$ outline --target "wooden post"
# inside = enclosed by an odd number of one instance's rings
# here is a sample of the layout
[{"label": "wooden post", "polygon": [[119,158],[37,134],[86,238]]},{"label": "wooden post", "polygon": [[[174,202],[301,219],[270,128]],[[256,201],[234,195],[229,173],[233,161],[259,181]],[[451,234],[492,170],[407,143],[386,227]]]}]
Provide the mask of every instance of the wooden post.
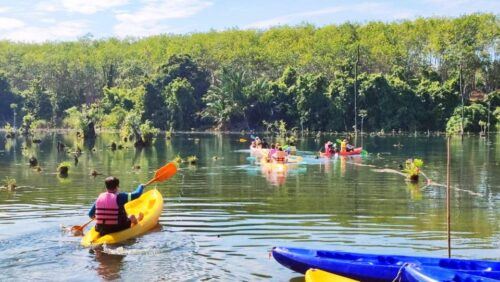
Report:
[{"label": "wooden post", "polygon": [[355,135],[355,139],[357,139],[357,86],[358,82],[357,79],[357,75],[359,59],[359,43],[357,46],[357,53],[355,65],[354,70],[355,79],[354,88],[354,119],[355,124],[354,127]]},{"label": "wooden post", "polygon": [[464,96],[465,88],[462,84],[462,65],[460,62],[459,75],[459,84],[461,99],[462,106],[461,121],[461,136],[463,142],[464,128]]},{"label": "wooden post", "polygon": [[447,219],[447,240],[448,254],[448,258],[451,258],[451,215],[450,196],[451,198],[450,189],[450,169],[451,165],[450,160],[451,159],[450,152],[450,141],[451,137],[449,135],[447,138],[447,184],[446,197]]}]

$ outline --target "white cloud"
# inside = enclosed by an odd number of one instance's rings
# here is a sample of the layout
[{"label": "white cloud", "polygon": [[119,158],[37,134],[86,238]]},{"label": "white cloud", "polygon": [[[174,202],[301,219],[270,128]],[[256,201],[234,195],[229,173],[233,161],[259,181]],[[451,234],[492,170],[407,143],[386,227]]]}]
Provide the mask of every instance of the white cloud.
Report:
[{"label": "white cloud", "polygon": [[54,1],[41,1],[43,2],[39,2],[35,7],[35,10],[39,12],[45,12],[50,13],[58,11],[60,8],[56,2]]},{"label": "white cloud", "polygon": [[130,1],[128,0],[53,0],[49,1],[45,1],[41,2],[36,5],[36,9],[41,12],[52,12],[63,11],[72,12],[90,15],[100,11],[106,10],[108,9],[125,5]]},{"label": "white cloud", "polygon": [[1,33],[0,37],[14,41],[33,42],[56,41],[75,39],[87,33],[88,22],[83,21],[64,21],[53,25],[44,27],[32,26],[23,26],[7,32]]},{"label": "white cloud", "polygon": [[287,24],[294,22],[308,20],[313,17],[343,13],[344,14],[349,13],[347,14],[361,13],[365,15],[377,15],[385,17],[391,17],[392,19],[409,18],[412,14],[406,10],[396,10],[390,6],[389,6],[382,3],[372,2],[349,5],[342,5],[311,11],[290,14],[277,17],[266,20],[258,21],[245,26],[244,28],[255,28],[260,29],[278,25]]},{"label": "white cloud", "polygon": [[0,13],[4,13],[9,11],[10,9],[10,7],[0,6]]},{"label": "white cloud", "polygon": [[144,6],[133,12],[120,12],[115,15],[118,22],[114,27],[115,35],[122,37],[129,36],[145,36],[170,31],[169,26],[162,23],[164,20],[186,18],[196,14],[212,5],[212,2],[204,0],[143,0]]},{"label": "white cloud", "polygon": [[4,17],[0,17],[0,30],[9,30],[19,28],[24,26],[26,24],[22,21],[14,18]]},{"label": "white cloud", "polygon": [[106,10],[113,7],[122,6],[128,3],[128,0],[61,0],[63,7],[67,10],[73,12],[77,12],[85,14],[92,14],[102,10]]}]

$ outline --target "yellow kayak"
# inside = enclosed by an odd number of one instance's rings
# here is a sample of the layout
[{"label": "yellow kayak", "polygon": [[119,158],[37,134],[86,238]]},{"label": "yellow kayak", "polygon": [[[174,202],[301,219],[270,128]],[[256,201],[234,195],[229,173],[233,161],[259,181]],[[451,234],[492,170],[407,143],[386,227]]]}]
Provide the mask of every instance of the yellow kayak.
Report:
[{"label": "yellow kayak", "polygon": [[263,169],[264,169],[268,171],[282,172],[286,171],[288,167],[287,164],[276,163],[267,161],[267,158],[261,158],[261,162],[260,163]]},{"label": "yellow kayak", "polygon": [[355,280],[338,275],[331,273],[318,269],[310,269],[305,273],[305,278],[306,282],[357,282],[359,281]]},{"label": "yellow kayak", "polygon": [[91,228],[82,239],[81,243],[84,247],[88,247],[92,245],[111,244],[119,243],[131,238],[139,236],[154,228],[157,224],[163,208],[163,199],[161,194],[155,189],[142,194],[139,198],[125,204],[125,210],[128,215],[138,215],[141,211],[145,217],[137,224],[128,229],[115,233],[111,233],[101,237],[94,227]]}]

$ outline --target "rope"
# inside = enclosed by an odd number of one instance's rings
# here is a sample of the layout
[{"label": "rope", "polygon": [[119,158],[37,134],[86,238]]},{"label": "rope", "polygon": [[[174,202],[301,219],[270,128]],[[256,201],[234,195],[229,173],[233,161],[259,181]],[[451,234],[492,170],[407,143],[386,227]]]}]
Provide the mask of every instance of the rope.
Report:
[{"label": "rope", "polygon": [[398,282],[402,281],[401,278],[402,278],[401,276],[403,271],[406,266],[410,265],[410,263],[404,263],[400,268],[398,271],[397,275],[396,276],[392,281],[393,282]]}]

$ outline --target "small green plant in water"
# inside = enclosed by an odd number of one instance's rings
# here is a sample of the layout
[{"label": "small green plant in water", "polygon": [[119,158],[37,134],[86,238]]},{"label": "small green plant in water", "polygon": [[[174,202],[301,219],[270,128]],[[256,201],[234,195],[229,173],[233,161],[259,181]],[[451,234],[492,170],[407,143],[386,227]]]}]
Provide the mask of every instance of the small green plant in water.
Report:
[{"label": "small green plant in water", "polygon": [[60,176],[67,176],[69,172],[69,168],[71,167],[71,163],[66,161],[65,162],[61,162],[58,166],[57,171],[58,171]]},{"label": "small green plant in water", "polygon": [[169,127],[171,128],[167,131],[166,132],[166,139],[169,140],[171,139],[172,135],[172,127]]},{"label": "small green plant in water", "polygon": [[17,183],[15,179],[8,176],[6,176],[3,181],[3,186],[9,191],[13,191],[17,187]]},{"label": "small green plant in water", "polygon": [[6,126],[5,124],[4,129],[6,133],[6,138],[14,138],[15,136],[15,132],[14,128],[9,124],[11,123],[6,123]]},{"label": "small green plant in water", "polygon": [[286,123],[284,120],[280,120],[278,124],[278,129],[280,137],[281,136],[285,136],[287,132]]},{"label": "small green plant in water", "polygon": [[183,160],[180,155],[178,155],[173,159],[173,163],[174,162],[178,164],[182,163],[183,161]]},{"label": "small green plant in water", "polygon": [[193,165],[197,163],[198,159],[196,156],[191,156],[187,157],[187,160],[188,164]]},{"label": "small green plant in water", "polygon": [[420,159],[408,159],[405,163],[405,167],[403,170],[404,173],[406,173],[408,179],[413,182],[417,182],[418,180],[420,171],[423,166],[424,162]]}]

